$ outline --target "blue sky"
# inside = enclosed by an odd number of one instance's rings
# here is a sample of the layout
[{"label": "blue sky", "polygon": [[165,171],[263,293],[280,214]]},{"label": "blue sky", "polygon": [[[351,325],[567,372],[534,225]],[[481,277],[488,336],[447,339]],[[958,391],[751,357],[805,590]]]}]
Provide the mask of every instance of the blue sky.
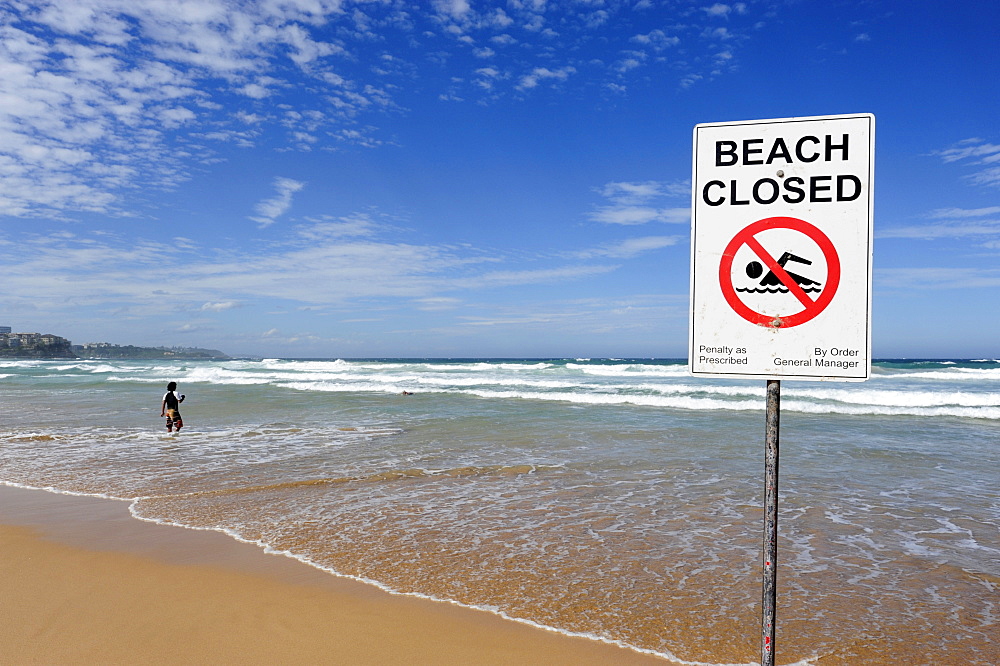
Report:
[{"label": "blue sky", "polygon": [[865,112],[876,115],[874,356],[1000,357],[1000,68],[995,46],[1000,7],[996,2],[630,2],[517,0],[493,3],[458,0],[425,2],[302,0],[76,0],[53,2],[0,1],[0,243],[4,276],[0,321],[19,331],[51,332],[81,342],[216,347],[232,354],[274,356],[685,356],[687,342],[692,128],[696,123]]}]

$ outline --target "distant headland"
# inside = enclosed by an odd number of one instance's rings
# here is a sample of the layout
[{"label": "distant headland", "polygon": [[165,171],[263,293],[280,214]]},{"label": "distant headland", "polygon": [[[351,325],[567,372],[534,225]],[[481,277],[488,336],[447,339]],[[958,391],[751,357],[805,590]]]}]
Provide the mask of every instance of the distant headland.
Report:
[{"label": "distant headland", "polygon": [[226,359],[231,357],[218,350],[189,347],[145,347],[130,345],[121,345],[102,342],[73,345],[70,340],[57,335],[33,333],[12,333],[10,327],[0,326],[0,358],[51,359],[180,359],[188,360],[205,359]]}]

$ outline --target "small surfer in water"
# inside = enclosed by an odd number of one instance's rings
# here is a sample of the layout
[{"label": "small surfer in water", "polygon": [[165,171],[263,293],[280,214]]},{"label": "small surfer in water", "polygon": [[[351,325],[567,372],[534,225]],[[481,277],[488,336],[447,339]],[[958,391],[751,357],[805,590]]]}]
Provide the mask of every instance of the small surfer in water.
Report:
[{"label": "small surfer in water", "polygon": [[183,422],[179,410],[179,404],[184,401],[185,395],[178,396],[176,392],[177,386],[176,382],[170,382],[167,386],[167,392],[164,396],[161,403],[161,417],[166,416],[166,427],[169,432],[173,432],[175,427],[178,433],[183,426]]}]

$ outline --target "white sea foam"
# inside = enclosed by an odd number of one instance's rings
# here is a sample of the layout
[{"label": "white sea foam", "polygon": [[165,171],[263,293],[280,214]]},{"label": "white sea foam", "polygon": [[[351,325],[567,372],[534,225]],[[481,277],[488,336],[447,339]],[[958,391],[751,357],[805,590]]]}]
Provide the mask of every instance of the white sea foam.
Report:
[{"label": "white sea foam", "polygon": [[638,364],[634,363],[619,365],[585,365],[569,363],[565,367],[572,370],[577,370],[585,374],[607,377],[623,377],[640,375],[651,376],[678,377],[687,375],[687,367],[679,365],[674,366]]},{"label": "white sea foam", "polygon": [[0,367],[13,368],[32,368],[46,365],[50,362],[40,360],[16,359],[6,358],[0,358]]},{"label": "white sea foam", "polygon": [[[261,361],[235,360],[188,364],[157,361],[7,361],[11,371],[40,369],[66,377],[77,375],[116,383],[129,382],[158,384],[168,380],[219,385],[269,385],[304,391],[331,392],[434,392],[529,400],[555,400],[581,404],[629,404],[641,406],[702,410],[729,409],[736,410],[757,409],[764,392],[761,384],[745,381],[691,381],[684,365],[636,361],[610,362],[428,361],[411,360],[383,361],[266,359]],[[785,389],[785,409],[817,414],[943,416],[996,419],[1000,408],[1000,369],[946,366],[944,362],[928,362],[922,371],[892,366],[880,368],[875,378],[865,385],[837,387],[792,383]]]},{"label": "white sea foam", "polygon": [[1000,407],[1000,392],[992,393],[978,393],[947,391],[882,390],[864,389],[807,389],[791,387],[782,393],[790,397],[803,398],[813,398],[824,401],[835,401],[848,404],[860,404],[877,406],[920,407],[937,407],[943,405],[969,407]]},{"label": "white sea foam", "polygon": [[923,370],[893,373],[911,379],[929,379],[953,381],[979,381],[984,380],[1000,382],[1000,368],[971,368],[953,367],[939,370]]},{"label": "white sea foam", "polygon": [[[349,370],[355,366],[355,365],[339,359],[331,361],[303,361],[270,359],[266,359],[257,364],[248,364],[240,369],[254,369],[255,365],[263,368],[284,370],[303,371],[340,372]],[[390,364],[390,366],[398,367],[398,364]]]},{"label": "white sea foam", "polygon": [[[697,410],[757,410],[762,408],[763,390],[747,387],[711,386],[700,387],[691,385],[671,386],[632,385],[611,387],[582,385],[566,382],[514,382],[503,380],[492,382],[471,380],[456,382],[442,379],[381,377],[355,377],[351,382],[321,381],[282,381],[278,385],[301,391],[397,393],[420,386],[437,392],[470,395],[483,398],[558,401],[589,405],[630,405]],[[945,416],[1000,420],[1000,394],[924,393],[895,392],[891,391],[859,392],[833,389],[789,391],[782,403],[783,410],[813,414]],[[489,389],[484,387],[491,383],[499,388]],[[548,391],[532,390],[540,388],[553,389]]]},{"label": "white sea foam", "polygon": [[[743,664],[721,664],[683,660],[667,651],[656,651],[635,646],[622,641],[612,639],[589,632],[575,632],[547,625],[510,614],[497,607],[478,604],[466,604],[447,598],[416,592],[402,591],[375,579],[343,573],[333,568],[318,563],[307,556],[284,549],[276,548],[264,540],[244,538],[238,531],[216,527],[198,527],[164,519],[152,518],[143,515],[139,506],[144,498],[139,497],[130,502],[129,511],[134,518],[145,522],[200,531],[213,531],[222,533],[239,542],[258,546],[267,554],[287,557],[334,576],[359,582],[379,589],[392,595],[418,598],[488,612],[508,620],[571,637],[583,638],[618,646],[635,652],[657,656],[682,666],[755,666],[751,663]],[[804,660],[790,666],[807,666],[813,660]]]}]

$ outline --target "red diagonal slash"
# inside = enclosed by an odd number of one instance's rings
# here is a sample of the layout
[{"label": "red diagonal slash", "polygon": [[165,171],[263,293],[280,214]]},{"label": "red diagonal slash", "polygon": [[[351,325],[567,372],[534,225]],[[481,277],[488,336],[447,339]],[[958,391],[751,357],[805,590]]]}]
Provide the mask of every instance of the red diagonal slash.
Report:
[{"label": "red diagonal slash", "polygon": [[806,308],[812,306],[814,302],[794,279],[785,271],[783,267],[774,260],[767,251],[756,239],[753,235],[748,235],[744,240],[747,245],[765,264],[774,274]]},{"label": "red diagonal slash", "polygon": [[[729,243],[723,252],[719,265],[719,283],[722,295],[735,313],[750,323],[772,329],[786,329],[811,321],[825,310],[837,292],[841,275],[840,261],[835,247],[828,237],[817,227],[801,219],[789,217],[772,217],[759,220],[740,230]],[[737,252],[745,244],[762,260],[804,307],[802,311],[779,315],[760,313],[747,306],[736,293],[732,280],[733,261]],[[825,283],[816,300],[812,301],[795,279],[776,262],[754,237],[767,229],[789,229],[803,234],[814,241],[822,252],[827,267]]]}]

